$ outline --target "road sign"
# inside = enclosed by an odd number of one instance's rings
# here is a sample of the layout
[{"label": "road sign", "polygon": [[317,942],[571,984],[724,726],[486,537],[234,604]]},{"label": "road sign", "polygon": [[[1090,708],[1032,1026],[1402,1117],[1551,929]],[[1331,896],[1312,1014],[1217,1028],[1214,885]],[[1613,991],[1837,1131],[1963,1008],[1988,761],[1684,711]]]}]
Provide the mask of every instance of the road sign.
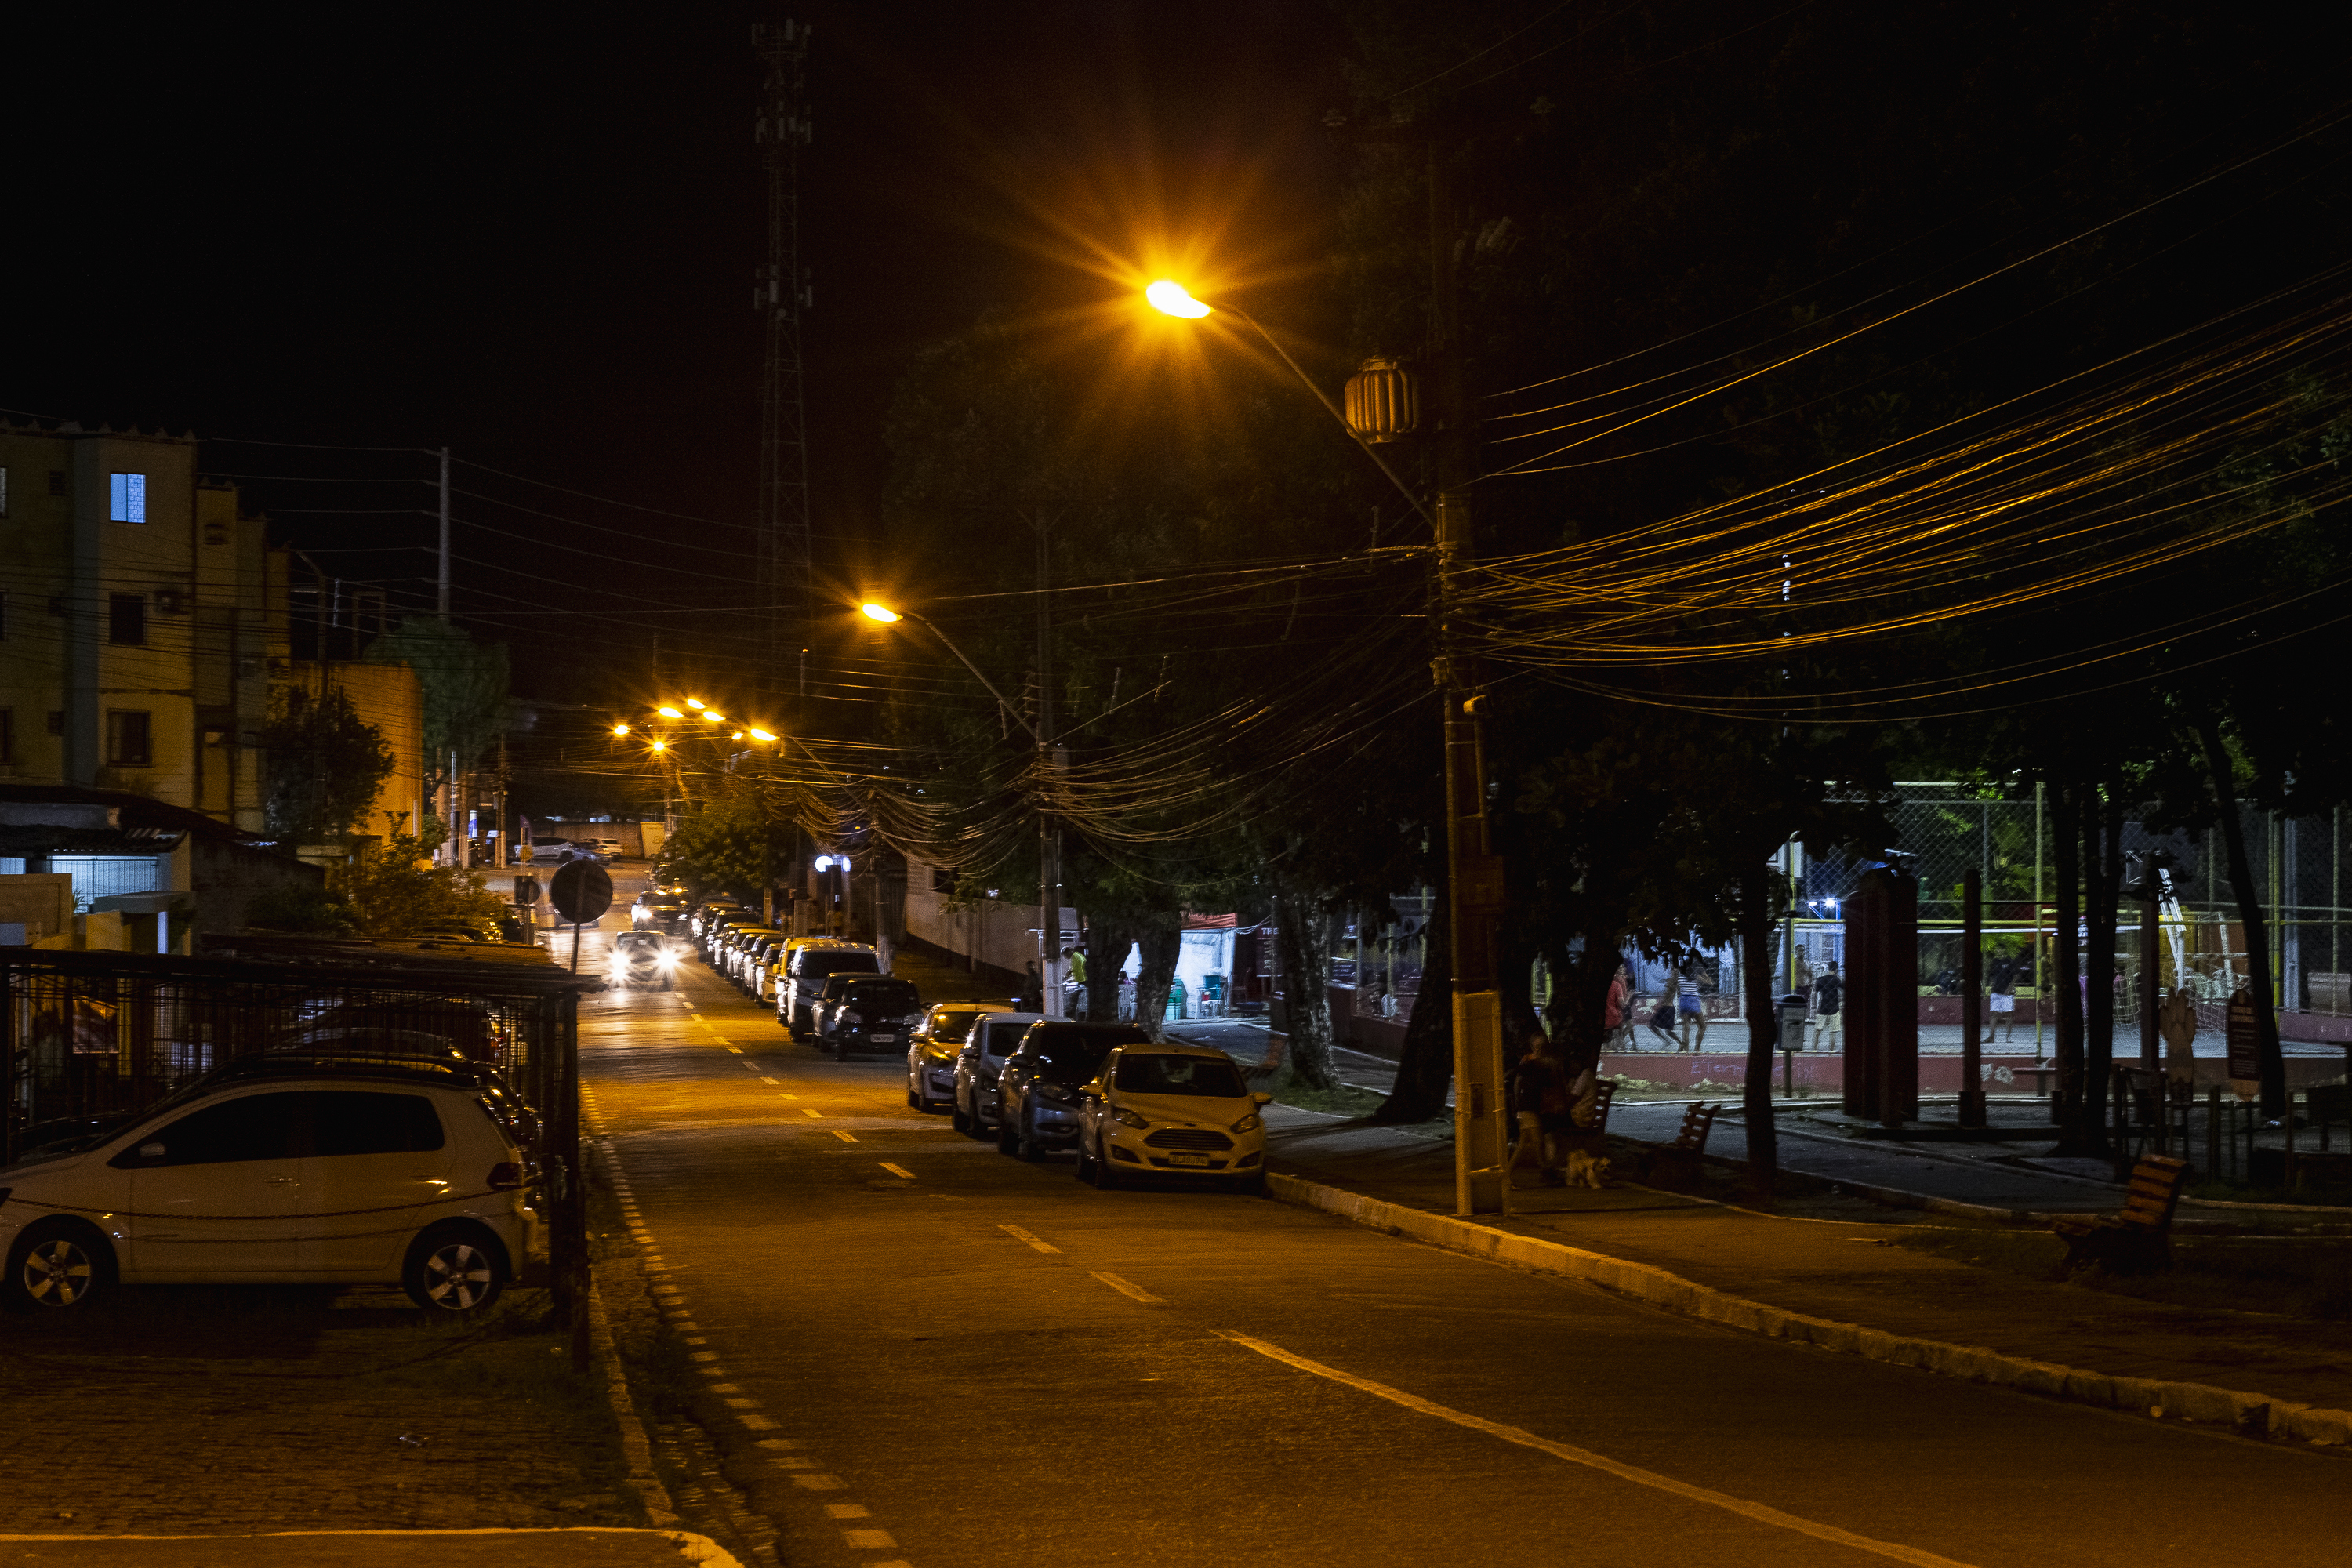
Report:
[{"label": "road sign", "polygon": [[578,924],[598,921],[613,903],[613,889],[610,876],[602,865],[588,859],[574,859],[558,868],[550,881],[550,901],[565,922]]},{"label": "road sign", "polygon": [[535,875],[526,874],[514,879],[512,902],[521,906],[531,906],[541,902],[542,896],[542,889],[539,879]]}]

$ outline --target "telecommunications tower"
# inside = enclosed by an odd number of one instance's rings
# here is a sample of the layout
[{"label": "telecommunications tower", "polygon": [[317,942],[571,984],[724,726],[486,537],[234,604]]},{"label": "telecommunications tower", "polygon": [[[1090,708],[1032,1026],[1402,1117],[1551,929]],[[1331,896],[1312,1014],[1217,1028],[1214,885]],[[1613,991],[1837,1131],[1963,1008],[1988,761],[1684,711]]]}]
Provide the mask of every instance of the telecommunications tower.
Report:
[{"label": "telecommunications tower", "polygon": [[765,75],[755,133],[768,186],[767,255],[755,277],[754,305],[763,320],[764,353],[761,418],[761,467],[757,512],[758,584],[761,608],[756,658],[761,684],[777,692],[794,686],[809,626],[812,544],[803,376],[802,315],[814,302],[807,275],[799,259],[798,201],[800,153],[813,137],[806,99],[806,57],[811,28],[789,18],[778,23],[753,23],[753,43]]}]

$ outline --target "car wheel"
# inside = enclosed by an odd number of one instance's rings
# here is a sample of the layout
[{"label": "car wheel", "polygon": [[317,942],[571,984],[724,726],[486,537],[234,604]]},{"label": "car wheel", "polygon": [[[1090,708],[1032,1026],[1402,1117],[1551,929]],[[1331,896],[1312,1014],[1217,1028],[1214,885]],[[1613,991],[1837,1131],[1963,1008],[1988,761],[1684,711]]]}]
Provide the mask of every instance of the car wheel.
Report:
[{"label": "car wheel", "polygon": [[998,1152],[1009,1157],[1017,1155],[1019,1142],[1016,1134],[1011,1124],[1001,1120],[995,1131],[995,1140]]},{"label": "car wheel", "polygon": [[1261,1166],[1253,1175],[1237,1184],[1236,1190],[1246,1195],[1261,1197],[1268,1195],[1269,1188],[1265,1169]]},{"label": "car wheel", "polygon": [[1108,1151],[1098,1148],[1093,1163],[1092,1184],[1098,1190],[1114,1190],[1121,1184],[1120,1174],[1108,1155]]},{"label": "car wheel", "polygon": [[0,1286],[0,1296],[10,1310],[84,1308],[92,1296],[112,1282],[114,1262],[110,1247],[91,1227],[69,1219],[51,1219],[26,1227],[7,1254],[5,1286]]},{"label": "car wheel", "polygon": [[909,1108],[915,1109],[919,1112],[927,1110],[928,1106],[917,1091],[910,1088],[907,1092],[907,1102]]},{"label": "car wheel", "polygon": [[1015,1134],[1015,1156],[1026,1163],[1036,1163],[1042,1159],[1044,1150],[1035,1138],[1025,1112]]},{"label": "car wheel", "polygon": [[484,1311],[498,1300],[507,1283],[509,1269],[502,1250],[488,1234],[476,1226],[460,1225],[428,1228],[411,1245],[403,1271],[403,1285],[413,1300],[426,1310],[455,1315]]},{"label": "car wheel", "polygon": [[950,1123],[952,1130],[960,1133],[969,1134],[972,1130],[971,1120],[961,1100],[952,1103],[950,1114]]},{"label": "car wheel", "polygon": [[1076,1157],[1074,1176],[1079,1183],[1092,1184],[1094,1178],[1095,1157],[1087,1144],[1082,1141],[1076,1150]]}]

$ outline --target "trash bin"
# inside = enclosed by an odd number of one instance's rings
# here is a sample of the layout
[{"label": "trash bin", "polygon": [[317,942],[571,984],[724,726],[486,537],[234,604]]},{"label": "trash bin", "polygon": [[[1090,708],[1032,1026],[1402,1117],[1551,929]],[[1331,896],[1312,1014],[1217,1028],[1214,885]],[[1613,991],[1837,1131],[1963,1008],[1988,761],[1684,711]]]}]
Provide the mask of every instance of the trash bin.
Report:
[{"label": "trash bin", "polygon": [[1175,981],[1171,983],[1164,1016],[1165,1021],[1181,1021],[1187,1018],[1185,988],[1182,982]]},{"label": "trash bin", "polygon": [[1781,996],[1779,1003],[1780,1048],[1784,1051],[1798,1051],[1805,1048],[1805,1033],[1810,1008],[1803,993],[1792,992]]}]

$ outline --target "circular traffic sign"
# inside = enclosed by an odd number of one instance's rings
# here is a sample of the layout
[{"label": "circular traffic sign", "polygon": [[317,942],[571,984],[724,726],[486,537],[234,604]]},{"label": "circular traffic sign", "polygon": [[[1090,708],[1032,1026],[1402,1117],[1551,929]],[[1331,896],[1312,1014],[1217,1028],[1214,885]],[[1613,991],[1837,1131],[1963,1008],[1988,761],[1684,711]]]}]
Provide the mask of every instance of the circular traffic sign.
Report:
[{"label": "circular traffic sign", "polygon": [[598,921],[613,903],[613,887],[609,874],[602,865],[591,859],[580,858],[565,863],[553,873],[549,889],[550,901],[566,923],[581,924]]}]

